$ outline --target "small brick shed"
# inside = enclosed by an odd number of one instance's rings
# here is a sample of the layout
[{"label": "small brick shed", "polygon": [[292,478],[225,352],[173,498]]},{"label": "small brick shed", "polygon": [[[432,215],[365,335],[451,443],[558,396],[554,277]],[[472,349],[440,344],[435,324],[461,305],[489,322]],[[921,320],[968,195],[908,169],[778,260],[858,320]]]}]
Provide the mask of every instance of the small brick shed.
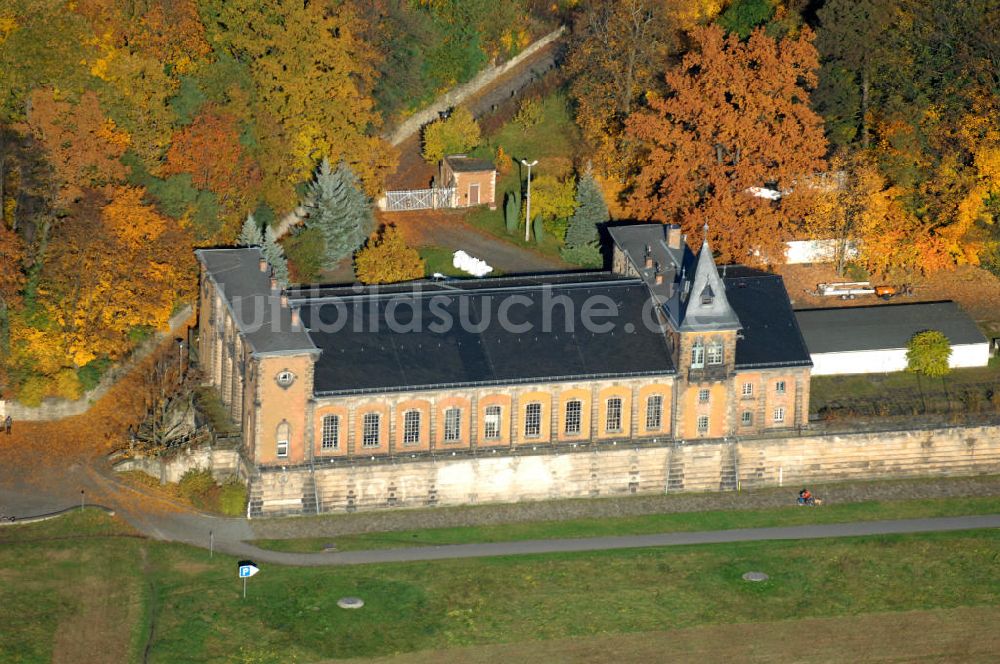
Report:
[{"label": "small brick shed", "polygon": [[468,207],[486,204],[491,209],[496,209],[495,197],[497,172],[494,163],[485,159],[472,158],[465,155],[449,155],[440,161],[437,182],[438,187],[455,188],[453,207]]}]

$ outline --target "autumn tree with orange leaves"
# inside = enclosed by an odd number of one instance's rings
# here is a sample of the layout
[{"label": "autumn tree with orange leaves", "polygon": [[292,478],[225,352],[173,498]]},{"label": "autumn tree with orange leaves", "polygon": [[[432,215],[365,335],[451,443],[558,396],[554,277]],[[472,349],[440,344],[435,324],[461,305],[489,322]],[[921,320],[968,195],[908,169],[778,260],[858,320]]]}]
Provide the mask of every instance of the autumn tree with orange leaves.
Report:
[{"label": "autumn tree with orange leaves", "polygon": [[[817,56],[810,31],[804,29],[798,36],[775,40],[759,28],[744,42],[735,35],[726,36],[719,26],[698,27],[691,31],[693,47],[678,66],[666,71],[667,95],[649,99],[649,109],[632,114],[627,125],[628,135],[642,143],[646,156],[634,180],[628,208],[637,218],[680,224],[691,236],[700,236],[702,225],[709,224],[712,246],[722,254],[722,259],[743,262],[782,262],[783,244],[810,205],[811,187],[795,185],[807,177],[825,170],[826,143],[820,117],[809,108],[809,93],[816,83]],[[751,194],[751,188],[765,188],[783,193],[779,201]]]},{"label": "autumn tree with orange leaves", "polygon": [[214,105],[206,105],[189,126],[183,128],[174,134],[161,174],[168,175],[189,173],[196,188],[214,192],[223,206],[233,212],[240,212],[251,205],[259,191],[261,175],[256,163],[247,153],[240,141],[240,127],[238,117],[223,111]]},{"label": "autumn tree with orange leaves", "polygon": [[49,161],[60,184],[59,202],[64,205],[72,202],[80,196],[84,187],[101,186],[123,180],[127,171],[119,159],[131,143],[128,133],[122,131],[103,112],[97,97],[93,92],[85,92],[75,104],[64,99],[51,88],[35,90],[31,96],[28,117],[28,126],[45,147]]}]

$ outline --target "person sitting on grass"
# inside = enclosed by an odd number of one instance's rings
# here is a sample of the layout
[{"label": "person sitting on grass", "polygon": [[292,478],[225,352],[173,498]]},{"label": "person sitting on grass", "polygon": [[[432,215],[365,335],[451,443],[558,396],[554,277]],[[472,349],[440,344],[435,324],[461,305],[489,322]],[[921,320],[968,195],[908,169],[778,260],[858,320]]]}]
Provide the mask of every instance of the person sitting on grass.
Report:
[{"label": "person sitting on grass", "polygon": [[798,503],[802,505],[812,504],[813,498],[811,493],[808,489],[804,488],[799,492]]}]

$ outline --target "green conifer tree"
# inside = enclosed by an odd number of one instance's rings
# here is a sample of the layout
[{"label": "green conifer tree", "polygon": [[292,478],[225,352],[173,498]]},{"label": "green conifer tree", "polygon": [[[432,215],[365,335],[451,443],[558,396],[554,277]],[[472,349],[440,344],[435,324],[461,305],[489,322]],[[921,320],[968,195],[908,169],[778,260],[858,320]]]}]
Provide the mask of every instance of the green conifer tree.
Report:
[{"label": "green conifer tree", "polygon": [[319,230],[325,241],[324,267],[331,268],[343,259],[352,255],[363,244],[374,228],[374,220],[370,200],[359,187],[357,177],[346,163],[341,162],[334,171],[325,157],[314,180],[310,185],[310,197],[305,206],[308,211],[307,227]]},{"label": "green conifer tree", "polygon": [[237,239],[237,244],[241,246],[261,246],[264,240],[260,226],[255,219],[253,214],[248,214],[244,222],[240,233]]},{"label": "green conifer tree", "polygon": [[576,210],[570,219],[565,238],[565,245],[569,248],[581,248],[587,246],[596,246],[599,239],[599,225],[607,222],[610,218],[609,211],[599,187],[589,169],[581,177],[577,186],[576,199]]},{"label": "green conifer tree", "polygon": [[268,226],[264,234],[263,244],[261,249],[264,256],[272,268],[274,276],[282,287],[287,286],[289,275],[288,266],[283,247],[278,242],[272,227]]}]

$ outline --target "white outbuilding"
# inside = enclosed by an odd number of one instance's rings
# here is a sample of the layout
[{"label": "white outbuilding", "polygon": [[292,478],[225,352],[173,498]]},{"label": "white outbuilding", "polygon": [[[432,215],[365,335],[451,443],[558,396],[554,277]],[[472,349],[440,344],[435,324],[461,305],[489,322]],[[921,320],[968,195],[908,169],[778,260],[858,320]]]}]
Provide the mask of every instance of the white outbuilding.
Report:
[{"label": "white outbuilding", "polygon": [[796,318],[813,363],[812,375],[882,373],[906,370],[907,364],[907,347],[913,336],[921,331],[934,330],[944,333],[951,345],[950,366],[954,368],[987,366],[989,358],[989,344],[972,319],[953,301],[881,305],[805,310],[796,311]]}]

